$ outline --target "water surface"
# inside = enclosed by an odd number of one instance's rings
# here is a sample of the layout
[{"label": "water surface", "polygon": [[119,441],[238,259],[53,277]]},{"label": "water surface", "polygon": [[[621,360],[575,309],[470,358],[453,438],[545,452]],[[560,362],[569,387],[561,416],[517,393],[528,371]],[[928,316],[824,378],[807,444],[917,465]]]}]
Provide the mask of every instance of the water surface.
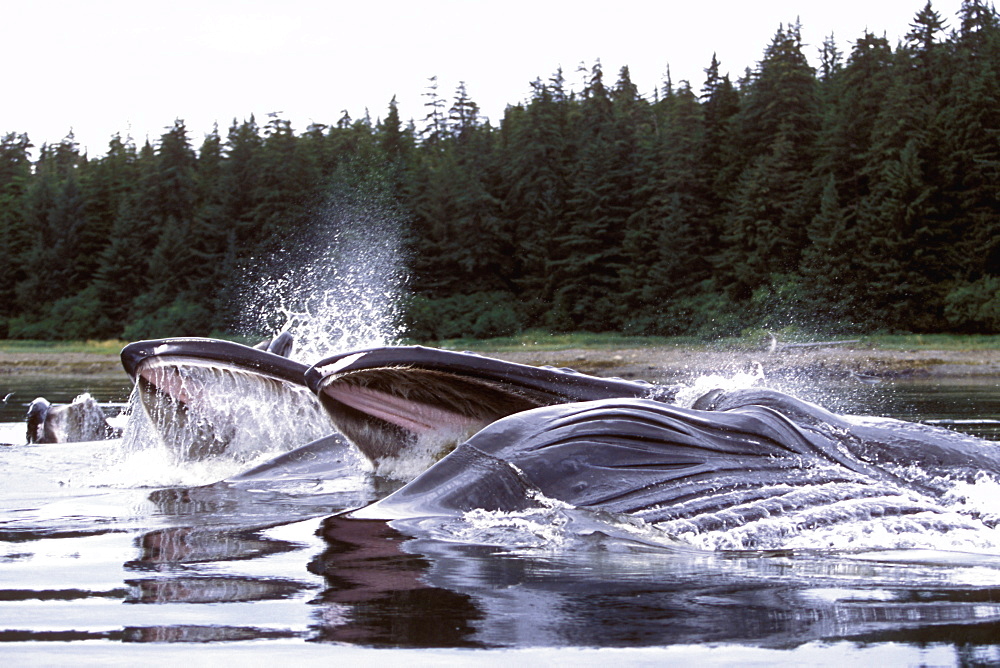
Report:
[{"label": "water surface", "polygon": [[[64,402],[87,390],[116,413],[128,394],[125,379],[17,379],[0,421],[0,453],[0,655],[43,663],[177,660],[186,655],[232,657],[361,660],[374,650],[391,649],[398,660],[425,659],[494,661],[568,659],[578,663],[692,661],[710,664],[886,661],[893,663],[1000,663],[1000,556],[987,552],[958,552],[942,548],[710,552],[649,540],[641,533],[571,509],[551,509],[514,516],[483,514],[460,523],[414,526],[326,518],[384,495],[399,483],[372,477],[360,466],[339,479],[208,485],[234,472],[210,463],[179,468],[149,452],[123,458],[119,442],[24,446],[23,411],[34,395]],[[958,383],[903,382],[824,389],[830,407],[931,421],[997,440],[1000,421],[1000,387],[993,379]],[[978,491],[992,499],[999,488],[984,484]]]}]

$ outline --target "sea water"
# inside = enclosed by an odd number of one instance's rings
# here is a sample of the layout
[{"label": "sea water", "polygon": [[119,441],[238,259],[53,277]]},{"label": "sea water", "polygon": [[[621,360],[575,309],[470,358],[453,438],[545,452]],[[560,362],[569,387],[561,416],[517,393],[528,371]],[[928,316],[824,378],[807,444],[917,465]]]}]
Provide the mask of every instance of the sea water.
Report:
[{"label": "sea water", "polygon": [[[563,660],[576,662],[694,660],[709,664],[881,660],[897,663],[986,663],[1000,661],[1000,555],[986,544],[978,547],[968,536],[937,536],[904,548],[889,534],[852,547],[798,544],[776,549],[719,549],[620,518],[597,516],[557,504],[520,514],[475,512],[462,520],[411,525],[324,518],[382,497],[400,483],[360,469],[336,479],[209,485],[227,474],[202,461],[173,471],[157,460],[122,458],[120,441],[24,446],[24,421],[5,413],[0,442],[16,444],[0,448],[0,654],[35,662],[174,661],[186,656],[281,657],[358,660],[374,649],[392,649],[398,659],[466,660]],[[870,389],[872,412],[904,419],[929,421],[988,435],[1000,416],[1000,389],[990,380],[947,384],[897,382]],[[948,503],[976,505],[988,513],[1000,491],[991,479],[956,484]],[[14,402],[21,411],[34,395],[55,397],[53,379],[23,380]],[[94,384],[85,388],[100,399],[111,398],[108,413],[120,411],[127,380],[121,377],[119,394]],[[853,386],[843,392],[862,409],[863,398]],[[766,378],[728,379],[739,384],[767,384]]]}]

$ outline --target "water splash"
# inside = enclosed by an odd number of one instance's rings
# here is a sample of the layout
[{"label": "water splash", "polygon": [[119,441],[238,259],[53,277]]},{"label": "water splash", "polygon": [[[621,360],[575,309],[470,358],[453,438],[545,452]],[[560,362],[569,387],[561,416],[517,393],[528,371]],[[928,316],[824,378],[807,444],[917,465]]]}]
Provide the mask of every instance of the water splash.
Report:
[{"label": "water splash", "polygon": [[336,197],[310,229],[308,238],[288,245],[267,262],[249,273],[241,329],[247,333],[291,332],[296,341],[291,358],[311,364],[334,353],[397,343],[403,336],[402,314],[404,291],[407,281],[401,216],[390,207],[373,198]]},{"label": "water splash", "polygon": [[168,363],[143,369],[130,401],[132,408],[119,451],[121,460],[134,469],[158,471],[156,479],[160,484],[203,483],[203,474],[223,479],[268,458],[332,433],[335,427],[312,393],[303,386],[229,367],[187,361],[183,366]]},{"label": "water splash", "polygon": [[950,489],[944,494],[943,500],[949,507],[961,512],[973,515],[994,528],[1000,526],[1000,511],[997,507],[997,500],[1000,496],[1000,482],[993,476],[985,472],[980,472],[973,481],[954,481]]},{"label": "water splash", "polygon": [[[388,345],[402,338],[403,292],[406,282],[402,218],[375,179],[369,183],[334,195],[303,237],[286,239],[281,249],[245,272],[242,313],[237,330],[249,337],[262,337],[288,331],[294,338],[291,358],[310,364],[339,351]],[[142,371],[151,375],[131,400],[132,414],[124,435],[121,453],[128,460],[146,459],[144,467],[164,471],[171,484],[176,484],[173,469],[178,469],[181,479],[201,481],[197,471],[224,478],[266,456],[282,453],[333,432],[335,428],[308,388],[217,364],[204,364],[175,359],[161,368]]]},{"label": "water splash", "polygon": [[[678,538],[704,550],[754,550],[785,549],[880,550],[921,549],[976,552],[996,554],[1000,546],[1000,532],[967,515],[961,514],[931,500],[910,494],[887,494],[867,498],[847,498],[814,506],[806,505],[795,512],[772,515],[766,514],[759,519],[734,526],[722,526],[716,529],[700,530],[696,523],[684,520],[661,523],[660,527]],[[816,497],[824,490],[805,489],[789,493]],[[735,517],[740,509],[735,507],[724,512]]]},{"label": "water splash", "polygon": [[681,386],[674,401],[678,406],[690,408],[698,398],[713,390],[720,389],[726,391],[766,386],[766,380],[763,368],[759,363],[750,368],[738,370],[730,374],[708,374],[695,377],[685,385]]}]

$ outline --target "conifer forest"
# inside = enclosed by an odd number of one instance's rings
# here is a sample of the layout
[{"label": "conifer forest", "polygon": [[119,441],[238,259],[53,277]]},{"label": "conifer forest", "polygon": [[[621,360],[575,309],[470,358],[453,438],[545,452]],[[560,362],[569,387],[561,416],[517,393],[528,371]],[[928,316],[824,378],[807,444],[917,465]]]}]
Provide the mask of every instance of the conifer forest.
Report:
[{"label": "conifer forest", "polygon": [[422,119],[402,120],[394,98],[377,119],[343,117],[297,130],[279,115],[243,119],[196,139],[180,118],[158,138],[141,143],[115,135],[102,156],[83,154],[71,134],[59,143],[35,146],[25,133],[7,132],[0,143],[0,339],[128,339],[237,333],[243,286],[256,266],[295,261],[295,250],[334,227],[366,224],[349,213],[367,208],[397,222],[407,277],[402,311],[412,340],[508,335],[529,329],[711,337],[794,323],[818,332],[1000,332],[1000,18],[991,3],[965,0],[957,17],[943,17],[927,2],[898,44],[871,32],[856,37],[842,53],[832,36],[821,45],[803,45],[798,24],[781,25],[754,66],[734,75],[713,57],[701,82],[664,80],[655,95],[641,96],[627,69],[605,73],[599,62],[537,78],[526,101],[511,103],[498,121],[485,120],[464,85],[447,95],[429,80]]}]

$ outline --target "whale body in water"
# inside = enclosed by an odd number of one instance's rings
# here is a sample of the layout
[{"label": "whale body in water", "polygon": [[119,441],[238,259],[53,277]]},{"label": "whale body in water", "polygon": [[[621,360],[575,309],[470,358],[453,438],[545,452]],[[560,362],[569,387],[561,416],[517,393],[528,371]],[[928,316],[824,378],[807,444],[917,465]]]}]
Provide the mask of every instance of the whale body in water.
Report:
[{"label": "whale body in water", "polygon": [[35,399],[29,406],[26,418],[26,443],[60,443],[101,440],[120,436],[120,430],[113,428],[107,421],[96,400],[86,393],[76,397],[70,404],[53,404],[41,397]]},{"label": "whale body in water", "polygon": [[[459,515],[474,510],[514,512],[553,502],[641,519],[676,533],[723,530],[770,518],[801,528],[832,525],[861,517],[894,516],[930,525],[950,522],[936,502],[955,480],[972,480],[983,474],[1000,478],[1000,454],[997,444],[939,428],[894,420],[845,417],[779,392],[759,389],[708,393],[688,409],[673,404],[677,389],[621,379],[599,378],[562,369],[524,366],[478,355],[417,347],[384,347],[335,355],[310,367],[279,362],[280,356],[224,342],[178,340],[133,343],[122,352],[126,368],[139,384],[157,385],[149,397],[167,397],[183,410],[205,398],[184,389],[183,366],[223,365],[273,385],[277,380],[311,396],[341,436],[329,434],[240,476],[294,475],[299,466],[310,476],[324,476],[324,457],[329,455],[331,476],[343,463],[344,439],[373,462],[407,458],[417,449],[433,452],[422,472],[394,493],[348,516],[370,520]],[[212,433],[224,433],[229,426],[212,425]]]},{"label": "whale body in water", "polygon": [[573,507],[636,518],[677,535],[729,530],[764,520],[789,534],[889,516],[904,518],[913,526],[941,530],[967,525],[938,502],[956,480],[974,480],[983,473],[1000,474],[1000,451],[995,444],[946,430],[892,420],[856,423],[776,391],[733,392],[722,410],[687,409],[645,399],[611,399],[544,407],[509,416],[484,428],[401,489],[349,516],[385,520],[427,517],[457,517],[474,510],[516,512],[563,503]]}]

